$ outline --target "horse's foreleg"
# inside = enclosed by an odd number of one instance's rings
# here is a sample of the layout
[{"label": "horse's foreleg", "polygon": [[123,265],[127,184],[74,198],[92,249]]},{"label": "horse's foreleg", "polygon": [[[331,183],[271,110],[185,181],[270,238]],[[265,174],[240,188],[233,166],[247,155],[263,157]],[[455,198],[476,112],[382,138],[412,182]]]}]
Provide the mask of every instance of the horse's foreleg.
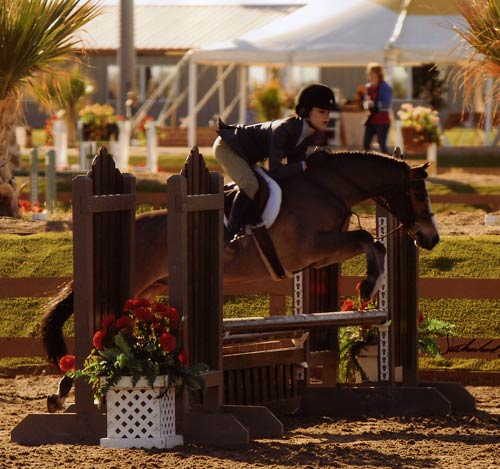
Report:
[{"label": "horse's foreleg", "polygon": [[384,246],[378,242],[374,242],[372,235],[364,230],[354,230],[356,231],[338,232],[323,232],[316,235],[314,239],[312,255],[317,259],[312,263],[312,267],[317,268],[344,261],[363,253],[366,255],[367,263],[367,277],[361,282],[360,289],[360,296],[362,301],[367,301],[374,296],[383,280],[384,270],[384,261],[386,250]]}]

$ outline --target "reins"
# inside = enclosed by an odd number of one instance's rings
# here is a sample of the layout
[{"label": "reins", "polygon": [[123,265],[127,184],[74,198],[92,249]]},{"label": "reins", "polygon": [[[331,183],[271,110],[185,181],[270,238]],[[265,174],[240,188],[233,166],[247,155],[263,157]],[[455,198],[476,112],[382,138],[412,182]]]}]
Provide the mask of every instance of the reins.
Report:
[{"label": "reins", "polygon": [[[354,181],[349,177],[344,174],[341,170],[337,169],[337,171],[341,177],[362,194],[366,196],[367,199],[371,199],[379,206],[387,211],[392,215],[397,217],[391,209],[389,204],[387,200],[381,197],[376,195],[374,196],[370,194],[362,187]],[[376,240],[382,240],[389,237],[396,232],[404,228],[404,223],[401,223],[389,232],[382,236],[373,237]],[[359,228],[362,229],[362,227],[359,215],[355,212],[351,210],[347,209],[350,214],[356,216],[358,223]],[[405,190],[406,188],[408,184],[405,184]]]}]

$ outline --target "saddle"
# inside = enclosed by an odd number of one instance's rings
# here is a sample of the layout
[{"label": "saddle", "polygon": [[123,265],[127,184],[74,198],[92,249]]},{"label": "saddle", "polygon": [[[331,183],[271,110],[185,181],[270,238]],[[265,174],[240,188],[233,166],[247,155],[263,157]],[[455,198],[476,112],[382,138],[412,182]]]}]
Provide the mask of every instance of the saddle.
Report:
[{"label": "saddle", "polygon": [[[245,236],[252,235],[254,241],[263,261],[273,279],[281,279],[287,276],[285,271],[277,255],[276,250],[268,231],[278,216],[281,204],[281,189],[276,181],[271,178],[264,169],[257,166],[254,170],[259,184],[259,188],[254,200],[254,209],[248,211],[246,222]],[[239,190],[238,186],[234,183],[224,185],[224,224],[226,230],[229,216],[235,197]],[[236,249],[240,246],[237,244]],[[234,254],[238,251],[234,250]]]}]

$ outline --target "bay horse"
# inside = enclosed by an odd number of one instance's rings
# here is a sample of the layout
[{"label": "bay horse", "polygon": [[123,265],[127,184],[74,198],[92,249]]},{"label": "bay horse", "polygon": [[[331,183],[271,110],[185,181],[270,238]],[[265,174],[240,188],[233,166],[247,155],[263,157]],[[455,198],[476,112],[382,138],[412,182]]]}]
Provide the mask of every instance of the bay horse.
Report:
[{"label": "bay horse", "polygon": [[[400,220],[402,228],[406,230],[418,246],[430,250],[439,242],[439,235],[425,185],[427,163],[412,167],[401,159],[375,152],[332,152],[321,150],[312,154],[307,160],[307,169],[304,173],[278,182],[283,193],[280,213],[269,230],[279,258],[286,272],[293,273],[308,267],[318,268],[343,261],[363,253],[367,256],[367,276],[361,283],[360,294],[362,300],[368,300],[375,294],[383,277],[385,249],[367,230],[359,229],[348,231],[352,207],[368,199],[374,199]],[[132,296],[151,298],[165,293],[168,282],[167,245],[168,213],[160,210],[143,213],[136,218],[135,258],[143,260],[134,266]],[[66,351],[62,333],[62,326],[72,313],[72,285],[68,284],[52,301],[43,319],[42,336],[50,361],[56,364]],[[255,243],[241,243],[240,248],[224,266],[224,284],[240,283],[268,277],[269,273],[258,253]]]}]

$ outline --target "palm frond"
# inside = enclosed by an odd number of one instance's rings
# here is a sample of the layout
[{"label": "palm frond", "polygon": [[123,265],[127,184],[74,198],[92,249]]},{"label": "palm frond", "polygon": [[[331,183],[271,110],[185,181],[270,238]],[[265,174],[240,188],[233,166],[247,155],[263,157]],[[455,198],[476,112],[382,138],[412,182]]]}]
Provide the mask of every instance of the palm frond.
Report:
[{"label": "palm frond", "polygon": [[492,86],[486,100],[492,103],[496,112],[498,106],[496,97],[500,94],[500,0],[453,0],[466,21],[463,25],[455,27],[455,31],[463,38],[463,45],[467,59],[453,79],[455,90],[463,91],[466,104],[472,104],[474,100],[474,93],[477,88],[484,85],[487,80],[492,79]]},{"label": "palm frond", "polygon": [[78,0],[3,0],[0,4],[0,100],[18,93],[23,85],[29,82],[32,76],[41,71],[48,71],[54,63],[68,58],[74,49],[76,49],[80,39],[74,34],[86,24],[100,14],[101,8],[98,3],[89,0],[82,2]]}]

